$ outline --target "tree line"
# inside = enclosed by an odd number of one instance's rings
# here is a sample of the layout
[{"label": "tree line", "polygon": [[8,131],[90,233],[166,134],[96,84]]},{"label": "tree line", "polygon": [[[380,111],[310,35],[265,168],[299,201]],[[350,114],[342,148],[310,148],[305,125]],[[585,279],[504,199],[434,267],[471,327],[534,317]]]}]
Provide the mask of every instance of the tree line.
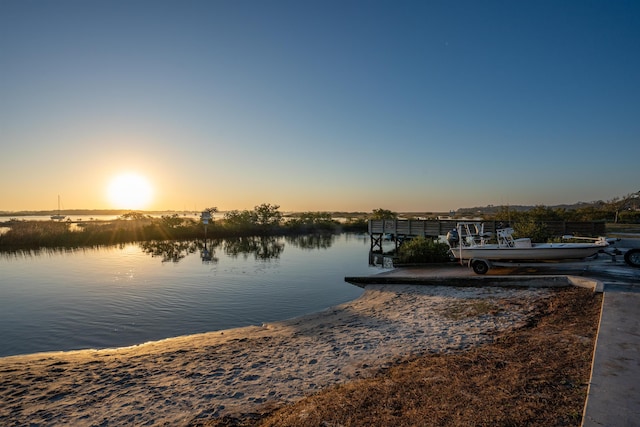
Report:
[{"label": "tree line", "polygon": [[[507,206],[459,209],[456,213],[456,217],[479,216],[484,220],[511,221],[603,221],[616,224],[640,224],[640,191],[621,197],[617,197],[610,200],[579,204],[575,208],[559,207],[551,207],[543,205],[539,205],[524,209]],[[386,209],[374,209],[370,219],[399,219],[399,213]],[[404,215],[405,219],[415,219],[410,216]]]},{"label": "tree line", "polygon": [[[77,247],[118,244],[140,241],[163,240],[197,240],[206,237],[210,239],[232,237],[291,235],[350,232],[365,232],[367,228],[367,219],[361,217],[347,218],[343,221],[335,220],[329,212],[303,212],[285,216],[276,205],[266,203],[257,206],[252,210],[235,210],[224,213],[223,218],[212,220],[206,225],[201,220],[182,216],[178,214],[164,215],[158,218],[142,213],[133,211],[125,213],[114,221],[90,221],[77,223],[72,227],[69,222],[12,220],[2,224],[7,230],[0,234],[0,251],[7,251],[48,247]],[[205,209],[213,218],[218,209],[214,207]]]},{"label": "tree line", "polygon": [[[383,208],[374,209],[370,214],[346,216],[340,222],[329,212],[303,212],[285,215],[280,210],[280,205],[263,203],[250,210],[231,210],[206,225],[199,219],[189,218],[178,214],[166,215],[156,218],[137,212],[127,212],[114,221],[91,221],[79,223],[72,228],[68,222],[10,220],[1,225],[7,229],[0,234],[0,251],[46,247],[76,247],[155,240],[198,239],[203,238],[205,230],[209,238],[280,235],[297,235],[317,233],[366,232],[368,219],[394,219],[399,217],[399,213]],[[613,223],[623,223],[640,224],[640,191],[606,202],[599,202],[573,209],[537,206],[525,211],[513,210],[506,206],[489,215],[483,215],[481,219],[502,221],[518,224],[514,228],[523,235],[545,237],[544,221],[605,221]],[[213,219],[218,212],[216,206],[206,209]]]}]

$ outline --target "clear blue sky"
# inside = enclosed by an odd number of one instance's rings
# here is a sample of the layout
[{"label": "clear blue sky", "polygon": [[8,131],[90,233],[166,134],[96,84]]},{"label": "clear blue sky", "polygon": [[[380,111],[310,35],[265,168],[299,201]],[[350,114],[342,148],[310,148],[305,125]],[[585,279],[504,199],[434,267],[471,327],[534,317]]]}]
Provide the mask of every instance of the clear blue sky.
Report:
[{"label": "clear blue sky", "polygon": [[154,190],[146,209],[251,209],[262,202],[280,205],[282,211],[369,211],[380,208],[402,211],[440,211],[492,204],[557,204],[610,199],[640,190],[640,1],[250,1],[64,1],[0,0],[0,210],[54,209],[60,194],[64,208],[113,208],[119,203],[106,193],[111,179],[124,171],[144,176]]}]

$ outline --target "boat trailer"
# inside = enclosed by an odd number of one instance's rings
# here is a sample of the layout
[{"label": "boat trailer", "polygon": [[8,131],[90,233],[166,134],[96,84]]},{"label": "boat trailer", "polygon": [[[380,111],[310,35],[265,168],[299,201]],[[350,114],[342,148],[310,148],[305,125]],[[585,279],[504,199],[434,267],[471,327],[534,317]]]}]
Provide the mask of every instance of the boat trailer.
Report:
[{"label": "boat trailer", "polygon": [[461,264],[467,264],[468,267],[472,268],[475,273],[480,275],[485,274],[493,267],[537,267],[553,265],[561,265],[569,267],[578,267],[584,265],[584,262],[597,258],[601,253],[611,256],[613,262],[616,262],[616,256],[624,254],[624,260],[626,264],[632,267],[640,268],[640,248],[633,248],[623,252],[616,248],[612,251],[602,250],[598,253],[592,256],[579,261],[572,260],[566,261],[552,261],[526,262],[502,260],[492,260],[480,258],[474,258],[467,260],[461,261]]}]

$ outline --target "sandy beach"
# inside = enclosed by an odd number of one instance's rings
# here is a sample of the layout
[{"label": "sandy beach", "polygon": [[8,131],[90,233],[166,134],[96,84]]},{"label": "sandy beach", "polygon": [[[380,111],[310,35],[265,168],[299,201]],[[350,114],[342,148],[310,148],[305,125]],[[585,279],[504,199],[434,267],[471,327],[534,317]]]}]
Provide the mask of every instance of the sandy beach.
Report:
[{"label": "sandy beach", "polygon": [[369,285],[360,298],[318,313],[274,323],[168,339],[125,348],[48,353],[0,358],[0,424],[4,426],[43,425],[109,426],[122,425],[185,425],[194,420],[256,411],[261,405],[293,402],[324,387],[367,376],[403,357],[428,352],[444,352],[469,348],[491,341],[496,333],[522,326],[535,312],[536,302],[551,295],[551,289],[478,288],[408,285]]}]

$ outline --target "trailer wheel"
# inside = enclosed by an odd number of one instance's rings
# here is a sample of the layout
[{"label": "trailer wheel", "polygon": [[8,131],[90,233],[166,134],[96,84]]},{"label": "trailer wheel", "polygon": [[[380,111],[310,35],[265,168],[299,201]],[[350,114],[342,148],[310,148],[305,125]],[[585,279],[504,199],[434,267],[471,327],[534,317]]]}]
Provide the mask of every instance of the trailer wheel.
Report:
[{"label": "trailer wheel", "polygon": [[485,274],[489,271],[489,266],[487,262],[485,261],[480,260],[476,260],[472,262],[471,266],[473,270],[476,274]]},{"label": "trailer wheel", "polygon": [[640,249],[635,248],[637,249],[631,249],[626,252],[624,256],[624,259],[627,264],[633,267],[640,267]]}]

